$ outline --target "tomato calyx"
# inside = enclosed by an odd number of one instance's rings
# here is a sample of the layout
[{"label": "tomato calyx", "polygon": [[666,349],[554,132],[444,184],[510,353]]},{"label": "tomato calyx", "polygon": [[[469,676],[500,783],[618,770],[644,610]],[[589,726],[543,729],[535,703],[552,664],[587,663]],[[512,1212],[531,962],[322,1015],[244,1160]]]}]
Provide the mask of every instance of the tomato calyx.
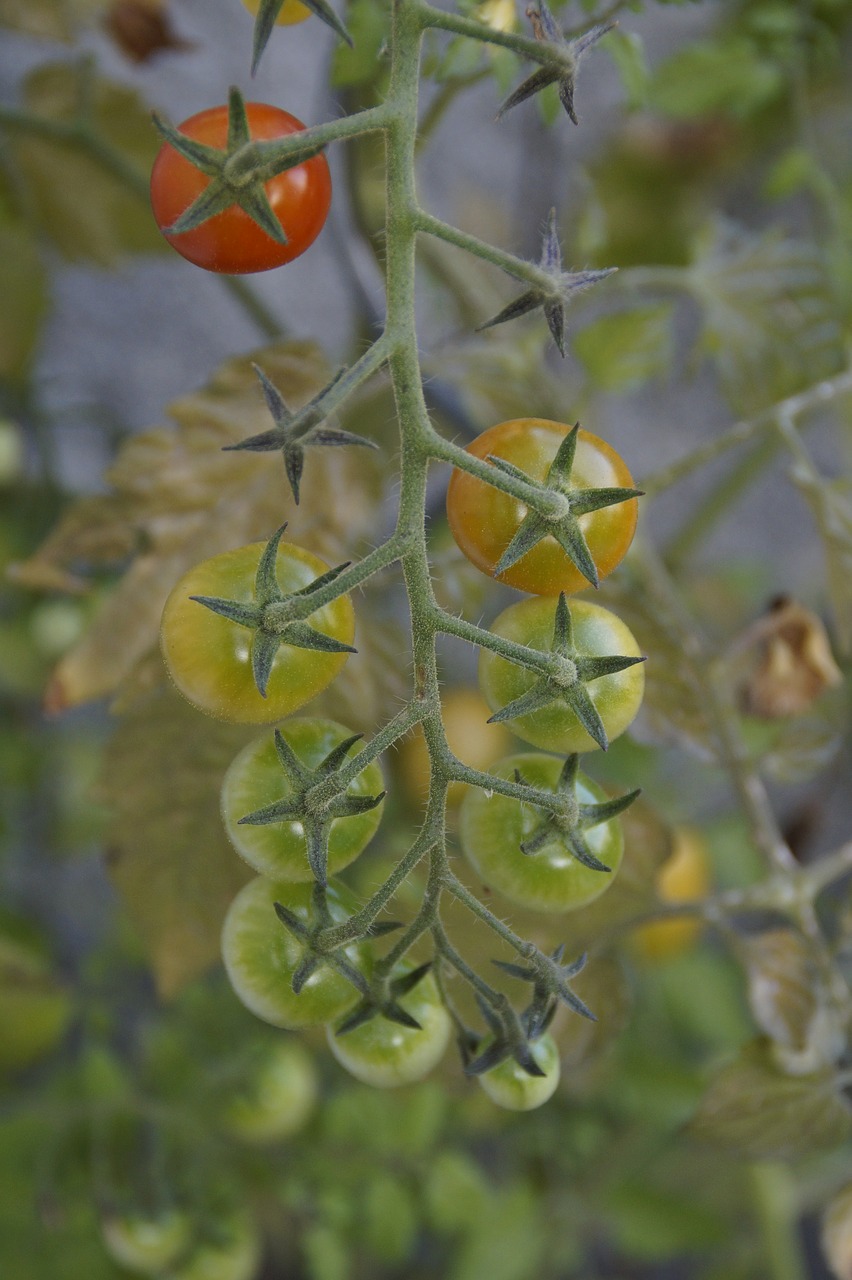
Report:
[{"label": "tomato calyx", "polygon": [[565,306],[573,296],[615,272],[618,268],[611,268],[573,272],[562,271],[561,251],[556,226],[556,210],[552,207],[545,230],[538,273],[540,281],[511,302],[490,320],[478,326],[477,331],[483,331],[542,308],[553,340],[561,355],[565,357]]},{"label": "tomato calyx", "polygon": [[[273,31],[279,14],[286,0],[260,0],[254,28],[253,49],[251,71],[252,76],[256,73],[260,60]],[[326,0],[302,0],[303,4],[352,48],[354,43],[351,35],[345,25]]]},{"label": "tomato calyx", "polygon": [[285,796],[238,819],[238,825],[264,825],[295,820],[301,823],[306,844],[308,862],[315,879],[320,885],[326,886],[328,877],[329,841],[332,822],[365,813],[379,806],[386,796],[384,791],[374,796],[350,795],[340,782],[338,770],[351,749],[364,735],[353,735],[334,747],[315,768],[310,768],[298,756],[279,730],[275,730],[276,752],[289,786],[289,792]]},{"label": "tomato calyx", "polygon": [[319,607],[313,598],[317,590],[333,582],[348,565],[344,564],[334,567],[297,592],[286,594],[281,591],[276,577],[276,559],[279,545],[287,525],[283,524],[267,543],[259,563],[255,580],[255,602],[247,602],[200,595],[189,598],[237,624],[254,630],[251,655],[253,676],[259,693],[265,698],[270,674],[279,646],[284,645],[327,653],[356,653],[354,647],[316,630],[304,620]]},{"label": "tomato calyx", "polygon": [[528,99],[553,83],[557,83],[560,101],[567,115],[576,126],[578,121],[574,106],[575,83],[579,64],[583,56],[597,41],[617,24],[613,21],[594,26],[575,40],[567,41],[544,0],[540,0],[538,9],[526,10],[532,23],[535,38],[546,45],[549,55],[548,60],[519,85],[502,103],[497,114],[498,120],[511,108]]},{"label": "tomato calyx", "polygon": [[533,1054],[531,1044],[549,1027],[557,1007],[556,1001],[549,1001],[545,1012],[540,1011],[535,1000],[520,1016],[509,1005],[499,1013],[477,993],[477,1004],[489,1030],[483,1037],[470,1032],[464,1033],[458,1038],[465,1074],[471,1076],[483,1075],[511,1058],[531,1077],[542,1077],[544,1073]]},{"label": "tomato calyx", "polygon": [[[577,802],[576,787],[579,771],[579,755],[573,754],[566,758],[558,780],[552,804],[545,812],[541,822],[519,846],[524,855],[533,856],[548,845],[558,843],[578,861],[592,870],[610,873],[612,869],[593,854],[584,836],[585,832],[617,816],[629,807],[640,795],[639,789],[604,802],[590,804]],[[520,784],[525,783],[520,769],[515,769],[515,781]]]},{"label": "tomato calyx", "polygon": [[[554,630],[550,653],[563,662],[563,667],[557,663],[549,670],[545,670],[527,691],[492,715],[489,724],[510,721],[559,702],[566,704],[586,731],[602,750],[606,750],[609,744],[608,738],[602,719],[585,686],[593,680],[619,672],[644,661],[644,657],[617,655],[584,656],[579,654],[574,643],[570,612],[564,592],[560,594],[555,614]],[[568,662],[574,665],[573,677]]]},{"label": "tomato calyx", "polygon": [[165,141],[196,168],[212,180],[170,227],[163,228],[165,235],[179,235],[191,231],[236,204],[275,242],[286,246],[287,237],[270,203],[264,184],[276,175],[294,167],[321,153],[325,146],[313,142],[307,130],[276,140],[252,141],[245,102],[239,90],[232,86],[229,92],[228,111],[228,140],[225,149],[213,147],[189,137],[154,113],[153,122]]},{"label": "tomato calyx", "polygon": [[302,946],[302,956],[294,969],[291,984],[294,994],[299,995],[307,982],[317,970],[324,966],[330,966],[343,976],[365,996],[369,991],[367,979],[346,954],[349,945],[329,947],[323,944],[323,933],[335,924],[329,905],[325,885],[317,881],[313,889],[310,918],[306,921],[297,913],[277,900],[273,904],[276,915],[281,924],[291,933]]},{"label": "tomato calyx", "polygon": [[413,990],[432,968],[432,961],[427,961],[419,966],[396,977],[390,978],[377,973],[361,1003],[341,1021],[335,1030],[335,1036],[342,1036],[378,1016],[413,1030],[422,1030],[422,1024],[399,1003],[403,997]]},{"label": "tomato calyx", "polygon": [[539,484],[519,467],[500,457],[489,454],[488,461],[499,471],[540,489],[542,497],[541,506],[532,504],[494,569],[494,576],[498,577],[516,564],[544,538],[553,537],[580,573],[596,588],[599,583],[599,574],[579,521],[580,516],[642,496],[642,491],[633,488],[619,487],[594,488],[572,487],[571,474],[574,464],[580,427],[579,421],[565,436],[549,468],[543,483]]},{"label": "tomato calyx", "polygon": [[304,466],[304,451],[306,446],[336,446],[355,445],[378,449],[376,443],[353,433],[337,428],[322,426],[331,409],[329,398],[349,371],[345,369],[339,370],[327,385],[311,400],[294,413],[287,405],[280,392],[260,368],[253,364],[253,368],[260,381],[268,409],[275,423],[273,428],[232,445],[225,446],[223,451],[281,452],[288,480],[296,505],[300,500],[300,484]]}]

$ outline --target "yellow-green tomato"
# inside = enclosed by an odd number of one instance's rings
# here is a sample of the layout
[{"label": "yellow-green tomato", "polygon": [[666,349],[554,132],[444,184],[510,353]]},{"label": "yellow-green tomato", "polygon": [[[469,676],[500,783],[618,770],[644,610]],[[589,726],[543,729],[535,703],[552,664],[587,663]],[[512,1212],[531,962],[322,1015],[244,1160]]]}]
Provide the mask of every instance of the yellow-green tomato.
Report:
[{"label": "yellow-green tomato", "polygon": [[259,1062],[253,1064],[247,1079],[241,1082],[224,1102],[219,1123],[228,1133],[246,1143],[257,1145],[277,1142],[299,1131],[308,1121],[317,1101],[318,1093],[317,1075],[310,1053],[295,1039],[266,1046]]},{"label": "yellow-green tomato", "polygon": [[[222,813],[227,833],[237,852],[257,871],[272,878],[297,882],[312,880],[302,823],[295,819],[260,825],[240,824],[240,818],[292,795],[293,789],[284,772],[277,753],[274,735],[270,733],[249,744],[234,760],[224,778],[221,796]],[[350,730],[333,721],[316,718],[293,718],[280,726],[280,733],[303,764],[312,769],[317,767],[333,749],[352,736]],[[328,868],[332,875],[350,864],[362,851],[375,833],[381,818],[382,804],[365,812],[333,819],[329,835]],[[380,766],[374,760],[347,786],[346,795],[359,797],[379,795],[384,789]]]},{"label": "yellow-green tomato", "polygon": [[[277,25],[294,25],[302,22],[311,16],[311,10],[299,0],[284,0],[275,21]],[[256,15],[260,6],[260,0],[243,0],[244,5],[251,14]]]},{"label": "yellow-green tomato", "polygon": [[491,1070],[476,1077],[483,1090],[498,1106],[515,1111],[529,1111],[541,1106],[553,1096],[560,1080],[560,1061],[557,1047],[552,1037],[546,1032],[530,1045],[533,1059],[544,1072],[544,1076],[532,1076],[512,1058],[506,1059]]},{"label": "yellow-green tomato", "polygon": [[[581,832],[585,843],[596,858],[610,868],[608,872],[590,868],[575,858],[568,840],[555,832],[552,840],[534,853],[523,853],[520,846],[531,837],[548,816],[542,810],[502,794],[471,788],[463,803],[460,816],[460,839],[465,855],[486,884],[517,905],[543,912],[565,912],[585,905],[600,896],[612,884],[623,856],[623,832],[617,816]],[[510,782],[518,769],[524,782],[546,791],[556,792],[563,762],[553,756],[533,753],[509,756],[492,768],[491,773]],[[596,805],[610,799],[598,784],[578,773],[575,792],[579,804]]]},{"label": "yellow-green tomato", "polygon": [[116,1214],[104,1218],[101,1227],[104,1244],[109,1255],[121,1266],[144,1275],[155,1275],[172,1265],[187,1249],[191,1241],[192,1232],[189,1218],[183,1213],[174,1209],[152,1216],[137,1214]]},{"label": "yellow-green tomato", "polygon": [[[596,744],[566,702],[559,700],[508,722],[513,732],[531,745],[564,754],[597,750]],[[623,656],[641,657],[637,641],[627,626],[613,612],[583,600],[572,600],[570,607],[574,643],[579,657]],[[630,726],[640,707],[644,690],[643,664],[638,663],[623,670],[589,681],[585,687],[601,718],[610,742]],[[545,653],[552,652],[556,606],[550,597],[529,598],[508,607],[493,623],[490,631],[504,638]],[[537,672],[507,660],[483,648],[479,666],[480,687],[492,711],[497,711],[528,692],[539,677]]]},{"label": "yellow-green tomato", "polygon": [[422,1080],[433,1070],[445,1053],[452,1031],[451,1019],[442,1001],[433,976],[428,972],[413,989],[400,998],[399,1003],[420,1025],[420,1029],[407,1027],[379,1015],[341,1035],[336,1034],[336,1027],[331,1025],[327,1029],[328,1042],[333,1054],[348,1072],[364,1083],[383,1088],[401,1086]]},{"label": "yellow-green tomato", "polygon": [[[266,544],[259,542],[217,555],[191,569],[174,587],[164,606],[161,628],[161,646],[167,669],[178,690],[198,709],[218,719],[239,723],[269,724],[284,718],[321,692],[335,678],[348,656],[347,652],[322,652],[282,643],[276,652],[264,697],[256,686],[252,666],[253,630],[210,610],[192,597],[210,597],[254,605],[256,572]],[[327,564],[297,544],[280,543],[275,565],[278,584],[285,596],[300,591],[329,570]],[[353,606],[345,595],[311,613],[306,620],[311,628],[347,645],[353,641],[355,627]]]},{"label": "yellow-green tomato", "polygon": [[[313,917],[312,899],[313,885],[305,883],[297,884],[258,877],[250,882],[237,894],[225,918],[222,937],[222,955],[227,974],[238,997],[256,1016],[278,1027],[293,1030],[325,1023],[340,1016],[358,1001],[358,990],[349,980],[328,964],[316,968],[297,995],[292,988],[292,980],[303,954],[301,943],[278,918],[274,907],[277,901],[307,924]],[[355,905],[347,891],[329,885],[328,902],[333,920],[341,922],[349,917]],[[354,966],[363,968],[368,958],[364,946],[351,946],[346,953]]]},{"label": "yellow-green tomato", "polygon": [[198,1244],[192,1252],[174,1268],[163,1273],[163,1280],[253,1280],[259,1271],[262,1255],[262,1244],[257,1226],[246,1212],[216,1223],[216,1233]]}]

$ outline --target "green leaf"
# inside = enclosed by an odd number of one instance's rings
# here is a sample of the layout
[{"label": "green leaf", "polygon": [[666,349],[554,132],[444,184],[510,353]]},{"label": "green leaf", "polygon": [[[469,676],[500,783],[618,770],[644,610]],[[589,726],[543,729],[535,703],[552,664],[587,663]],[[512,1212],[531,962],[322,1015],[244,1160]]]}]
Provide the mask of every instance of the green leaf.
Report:
[{"label": "green leaf", "polygon": [[353,39],[352,48],[340,41],[336,45],[332,61],[331,84],[338,88],[347,88],[372,82],[380,75],[384,64],[379,53],[387,35],[389,17],[387,6],[374,0],[355,0],[346,9],[346,22]]},{"label": "green leaf", "polygon": [[696,353],[711,358],[734,409],[749,415],[845,367],[842,328],[823,257],[815,244],[790,238],[776,229],[756,236],[724,221],[709,227],[698,240],[696,256],[684,279],[702,312],[702,327]]},{"label": "green leaf", "polygon": [[547,1242],[539,1199],[531,1187],[516,1186],[492,1194],[487,1210],[471,1224],[447,1273],[447,1280],[520,1280],[528,1280],[539,1273]]},{"label": "green leaf", "polygon": [[248,870],[234,854],[219,816],[219,794],[224,773],[235,755],[253,735],[248,730],[203,718],[170,688],[162,688],[123,718],[106,753],[98,797],[112,810],[107,840],[109,872],[147,952],[161,994],[170,998],[217,960],[222,921],[235,892],[250,878]]},{"label": "green leaf", "polygon": [[626,98],[626,104],[629,109],[634,110],[646,104],[649,90],[650,74],[645,54],[644,40],[638,34],[617,29],[610,31],[600,47],[609,54],[616,66]]},{"label": "green leaf", "polygon": [[767,105],[786,88],[786,77],[781,65],[765,59],[757,48],[743,36],[729,36],[713,42],[694,43],[667,61],[655,74],[650,91],[650,105],[675,117],[687,118],[718,113],[747,117]]},{"label": "green leaf", "polygon": [[345,1242],[337,1230],[323,1223],[312,1223],[306,1229],[301,1239],[301,1244],[306,1266],[306,1272],[311,1280],[347,1280],[351,1273],[348,1259],[349,1251]]},{"label": "green leaf", "polygon": [[[9,135],[12,163],[23,188],[26,205],[38,230],[46,235],[63,256],[72,261],[89,261],[108,268],[128,252],[165,251],[165,244],[154,223],[147,199],[147,176],[159,145],[147,108],[131,89],[95,77],[84,89],[92,104],[91,130],[113,159],[108,163],[98,159],[79,142],[56,140],[19,129]],[[46,119],[68,123],[74,121],[83,87],[80,69],[70,64],[41,66],[27,78],[24,94],[24,109]]]},{"label": "green leaf", "polygon": [[23,382],[27,377],[48,305],[45,271],[32,233],[22,225],[4,222],[0,226],[0,297],[3,301],[0,310],[0,378]]},{"label": "green leaf", "polygon": [[362,1194],[360,1224],[364,1242],[376,1258],[389,1265],[401,1265],[409,1257],[419,1225],[415,1206],[411,1191],[399,1175],[378,1170],[367,1182]]},{"label": "green leaf", "polygon": [[750,1159],[793,1159],[842,1144],[852,1131],[852,1113],[837,1087],[833,1073],[828,1070],[799,1076],[783,1074],[775,1064],[768,1046],[763,1042],[756,1042],[741,1052],[740,1056],[721,1070],[715,1077],[701,1102],[691,1125],[692,1134],[701,1140],[729,1148]]},{"label": "green leaf", "polygon": [[696,1202],[694,1195],[688,1192],[681,1194],[635,1183],[618,1187],[606,1199],[608,1224],[618,1247],[632,1258],[650,1261],[667,1259],[684,1252],[705,1250],[724,1241],[729,1228],[722,1217]]},{"label": "green leaf", "polygon": [[674,308],[669,302],[604,316],[588,325],[574,335],[572,347],[591,378],[601,390],[622,393],[636,389],[653,378],[664,375],[671,364],[673,341],[672,321]]},{"label": "green leaf", "polygon": [[440,1233],[452,1233],[470,1228],[487,1208],[491,1192],[489,1185],[479,1165],[463,1151],[445,1150],[438,1153],[428,1166],[424,1188],[427,1216],[434,1229]]}]

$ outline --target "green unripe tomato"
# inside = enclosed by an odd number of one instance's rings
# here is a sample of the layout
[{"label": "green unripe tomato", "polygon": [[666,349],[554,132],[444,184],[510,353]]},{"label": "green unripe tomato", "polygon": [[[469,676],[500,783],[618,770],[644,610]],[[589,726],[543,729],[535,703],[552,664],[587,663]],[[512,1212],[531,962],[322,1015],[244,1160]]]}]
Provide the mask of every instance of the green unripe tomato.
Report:
[{"label": "green unripe tomato", "polygon": [[[631,631],[613,612],[583,600],[572,600],[570,606],[574,642],[579,655],[585,657],[614,656],[640,657],[640,649]],[[597,750],[597,745],[565,702],[557,701],[507,723],[513,732],[531,745],[565,754]],[[613,740],[631,724],[640,707],[644,690],[643,664],[638,663],[619,672],[589,681],[586,688],[603,722],[608,739]],[[541,652],[552,652],[556,605],[550,597],[527,599],[510,606],[492,624],[491,631],[495,634]],[[529,691],[538,678],[538,673],[507,660],[484,648],[480,655],[479,676],[480,687],[492,711],[496,712]]]},{"label": "green unripe tomato", "polygon": [[318,1093],[317,1076],[310,1053],[295,1039],[267,1046],[259,1062],[253,1065],[248,1078],[224,1101],[220,1121],[221,1127],[232,1136],[248,1144],[259,1145],[278,1142],[299,1131],[308,1121],[317,1101]]},{"label": "green unripe tomato", "polygon": [[[276,751],[274,736],[270,733],[249,744],[233,761],[224,778],[221,796],[222,815],[227,833],[236,850],[255,870],[274,879],[298,882],[313,880],[302,825],[299,821],[290,820],[264,825],[240,825],[239,820],[246,815],[291,795],[292,787],[284,773]],[[336,746],[352,736],[349,730],[334,721],[316,718],[294,718],[281,725],[280,732],[300,760],[310,768],[315,768]],[[360,854],[375,833],[381,818],[382,809],[380,805],[364,813],[338,818],[332,822],[329,839],[328,873],[334,874],[348,865]],[[376,796],[384,789],[380,766],[373,760],[346,789],[349,796]]]},{"label": "green unripe tomato", "polygon": [[260,1267],[262,1252],[261,1239],[256,1225],[248,1213],[231,1216],[223,1222],[217,1223],[218,1228],[216,1238],[200,1243],[177,1267],[164,1273],[163,1280],[254,1280]]},{"label": "green unripe tomato", "polygon": [[121,1266],[144,1275],[157,1275],[175,1263],[187,1249],[191,1241],[192,1231],[190,1221],[186,1214],[173,1209],[151,1217],[137,1214],[110,1215],[102,1221],[101,1228],[104,1244],[109,1255]]},{"label": "green unripe tomato", "polygon": [[560,1061],[557,1047],[552,1037],[546,1032],[530,1045],[533,1058],[545,1074],[539,1077],[530,1075],[512,1058],[506,1059],[491,1070],[476,1077],[485,1093],[499,1106],[514,1111],[525,1111],[532,1110],[542,1105],[552,1097],[558,1085],[560,1077]]},{"label": "green unripe tomato", "polygon": [[[612,884],[623,857],[623,832],[618,818],[612,818],[582,833],[593,855],[610,868],[609,873],[587,867],[572,854],[568,845],[557,837],[535,853],[525,854],[520,847],[545,818],[543,811],[507,796],[471,787],[460,812],[460,839],[463,851],[485,883],[517,905],[544,912],[563,912],[581,907],[597,898]],[[497,776],[511,782],[519,769],[524,782],[543,790],[556,791],[563,764],[557,757],[534,753],[509,756],[490,769]],[[580,804],[600,804],[609,798],[600,786],[578,773],[575,794]]]},{"label": "green unripe tomato", "polygon": [[442,1001],[433,974],[427,973],[410,992],[401,997],[399,1002],[406,1011],[420,1023],[420,1029],[405,1027],[379,1015],[341,1035],[336,1035],[334,1025],[327,1028],[328,1042],[332,1052],[342,1066],[360,1081],[377,1087],[389,1088],[421,1081],[433,1070],[445,1053],[452,1031],[452,1021]]},{"label": "green unripe tomato", "polygon": [[[227,913],[222,933],[222,954],[228,976],[237,995],[255,1015],[275,1026],[293,1030],[328,1022],[339,1017],[356,1003],[359,997],[356,987],[330,965],[320,966],[308,979],[298,995],[292,989],[293,976],[302,958],[302,949],[299,942],[277,917],[274,906],[277,901],[307,923],[312,919],[312,884],[296,884],[259,877],[248,883],[237,895]],[[347,919],[356,906],[345,889],[328,886],[328,902],[332,917],[337,923]],[[346,951],[354,966],[363,968],[367,961],[366,947],[357,944]]]}]

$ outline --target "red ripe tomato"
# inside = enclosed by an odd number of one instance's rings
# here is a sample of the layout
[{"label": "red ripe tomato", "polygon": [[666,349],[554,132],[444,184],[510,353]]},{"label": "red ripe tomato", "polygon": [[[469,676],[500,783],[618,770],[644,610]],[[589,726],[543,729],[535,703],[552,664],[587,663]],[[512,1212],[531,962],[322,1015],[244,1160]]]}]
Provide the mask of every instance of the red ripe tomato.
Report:
[{"label": "red ripe tomato", "polygon": [[[461,470],[453,470],[447,494],[447,516],[454,537],[460,549],[476,567],[491,576],[529,509],[510,495]],[[534,481],[544,482],[560,446],[571,429],[567,424],[536,418],[523,418],[499,423],[479,435],[466,450],[477,458],[499,457],[521,469]],[[541,595],[572,594],[590,585],[553,536],[548,534],[499,577],[498,581],[530,593]],[[620,562],[630,546],[636,529],[638,504],[635,497],[579,516],[579,523],[600,578],[606,577]],[[575,458],[570,475],[570,489],[633,488],[633,479],[623,459],[603,439],[581,429],[578,434]]]},{"label": "red ripe tomato", "polygon": [[[320,154],[271,178],[265,185],[266,194],[287,238],[287,244],[277,243],[237,205],[231,206],[194,229],[175,236],[166,231],[206,188],[211,180],[166,142],[156,157],[151,176],[151,202],[157,224],[170,244],[186,259],[207,270],[229,274],[244,274],[267,270],[288,263],[303,253],[321,232],[331,203],[331,181],[327,160]],[[306,126],[291,114],[274,106],[258,103],[245,104],[251,139],[272,140],[302,131]],[[221,105],[193,115],[180,126],[180,131],[192,139],[217,148],[225,148],[228,134],[228,106]]]}]

